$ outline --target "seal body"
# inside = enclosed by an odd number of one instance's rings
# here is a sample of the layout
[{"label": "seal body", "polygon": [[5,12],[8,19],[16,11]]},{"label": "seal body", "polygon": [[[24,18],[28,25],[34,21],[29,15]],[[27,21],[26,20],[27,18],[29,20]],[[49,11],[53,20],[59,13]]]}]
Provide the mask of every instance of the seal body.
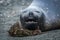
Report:
[{"label": "seal body", "polygon": [[20,21],[15,23],[14,26],[13,24],[9,31],[9,34],[12,36],[26,36],[33,35],[37,35],[43,32],[51,30],[60,29],[60,21],[50,23],[50,26],[47,22],[46,24],[46,18],[45,20],[46,17],[42,11],[38,10],[38,7],[37,9],[35,8],[28,8],[24,10],[23,10],[20,15]]}]

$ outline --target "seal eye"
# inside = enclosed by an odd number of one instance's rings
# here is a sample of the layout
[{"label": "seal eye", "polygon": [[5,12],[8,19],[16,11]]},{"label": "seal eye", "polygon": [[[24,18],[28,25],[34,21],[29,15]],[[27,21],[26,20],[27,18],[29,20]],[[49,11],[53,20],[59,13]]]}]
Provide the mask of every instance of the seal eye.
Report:
[{"label": "seal eye", "polygon": [[40,13],[39,11],[35,11],[35,12]]},{"label": "seal eye", "polygon": [[23,13],[26,13],[28,11],[23,11]]}]

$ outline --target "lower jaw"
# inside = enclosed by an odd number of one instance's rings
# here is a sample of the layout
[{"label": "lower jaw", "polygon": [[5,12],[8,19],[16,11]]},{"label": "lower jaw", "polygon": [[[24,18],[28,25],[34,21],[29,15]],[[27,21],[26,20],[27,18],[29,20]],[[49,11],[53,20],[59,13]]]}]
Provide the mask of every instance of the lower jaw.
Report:
[{"label": "lower jaw", "polygon": [[25,29],[31,30],[35,30],[37,28],[37,24],[26,24],[25,27]]}]

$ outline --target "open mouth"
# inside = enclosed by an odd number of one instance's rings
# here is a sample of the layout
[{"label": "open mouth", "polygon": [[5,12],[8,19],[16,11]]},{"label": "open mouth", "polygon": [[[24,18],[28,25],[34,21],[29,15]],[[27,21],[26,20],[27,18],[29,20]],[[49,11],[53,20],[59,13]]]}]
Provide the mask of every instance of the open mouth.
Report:
[{"label": "open mouth", "polygon": [[36,19],[32,18],[27,18],[27,20],[26,18],[24,22],[25,24],[25,28],[29,30],[35,30],[37,28],[38,22]]},{"label": "open mouth", "polygon": [[29,19],[25,20],[25,23],[28,24],[36,24],[37,22],[37,20],[33,19]]}]

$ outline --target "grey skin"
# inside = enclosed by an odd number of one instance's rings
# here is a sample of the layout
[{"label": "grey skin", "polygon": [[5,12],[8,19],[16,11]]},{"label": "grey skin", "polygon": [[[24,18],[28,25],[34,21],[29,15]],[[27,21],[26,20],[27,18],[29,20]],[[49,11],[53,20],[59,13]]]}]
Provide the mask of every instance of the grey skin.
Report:
[{"label": "grey skin", "polygon": [[45,21],[44,23],[45,19],[45,17],[44,13],[36,9],[32,8],[28,9],[30,8],[27,9],[23,11],[22,12],[20,15],[20,20],[23,28],[26,29],[31,30],[35,30],[39,28],[42,32],[43,31],[45,30],[44,25]]}]

